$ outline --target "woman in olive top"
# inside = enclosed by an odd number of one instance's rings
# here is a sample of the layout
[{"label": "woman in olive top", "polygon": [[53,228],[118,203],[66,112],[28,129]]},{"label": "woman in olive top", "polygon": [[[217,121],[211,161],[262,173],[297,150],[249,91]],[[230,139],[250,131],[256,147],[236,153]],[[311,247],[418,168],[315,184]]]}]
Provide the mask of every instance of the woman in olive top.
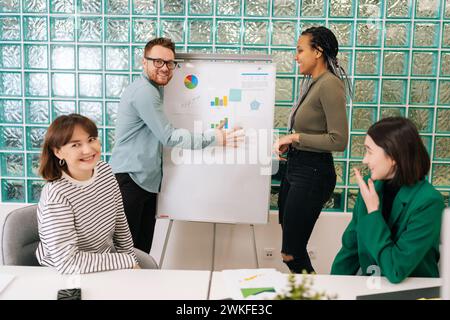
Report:
[{"label": "woman in olive top", "polygon": [[384,119],[374,124],[369,128],[365,141],[366,152],[363,161],[370,169],[370,178],[363,179],[359,171],[354,169],[360,190],[353,212],[353,218],[342,236],[342,247],[335,259],[331,270],[331,274],[352,275],[357,274],[368,275],[372,274],[386,276],[391,283],[399,283],[407,277],[439,277],[438,265],[441,221],[444,204],[441,194],[425,179],[430,167],[430,159],[414,124],[406,118],[395,117]]},{"label": "woman in olive top", "polygon": [[343,79],[347,79],[344,71],[339,65],[336,57],[338,52],[338,43],[336,38],[330,30],[324,27],[313,27],[302,32],[297,44],[297,51],[296,60],[301,74],[305,75],[298,101],[293,107],[289,121],[290,134],[281,137],[274,145],[274,150],[282,160],[282,154],[287,151],[287,169],[282,181],[278,204],[279,208],[279,219],[282,229],[282,258],[292,272],[300,273],[304,270],[310,273],[314,271],[307,252],[306,247],[313,228],[324,204],[330,198],[336,183],[336,176],[331,151],[342,151],[346,148],[348,137],[348,124],[346,114],[346,93]]}]

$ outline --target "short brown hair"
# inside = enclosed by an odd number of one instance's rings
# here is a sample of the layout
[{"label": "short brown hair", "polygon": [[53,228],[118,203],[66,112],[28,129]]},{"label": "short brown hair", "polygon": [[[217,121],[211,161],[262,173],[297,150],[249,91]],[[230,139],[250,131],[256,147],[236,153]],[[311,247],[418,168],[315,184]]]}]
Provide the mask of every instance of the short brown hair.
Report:
[{"label": "short brown hair", "polygon": [[40,160],[39,174],[47,181],[53,181],[60,178],[63,170],[67,173],[67,165],[65,162],[63,166],[59,166],[59,160],[54,153],[54,150],[60,148],[69,142],[73,134],[75,127],[78,125],[84,129],[91,137],[98,137],[98,130],[94,122],[88,118],[78,114],[61,115],[53,121],[46,132],[42,149]]},{"label": "short brown hair", "polygon": [[159,37],[161,38],[156,38],[149,41],[146,45],[144,51],[144,55],[145,55],[155,46],[161,46],[170,49],[174,54],[175,56],[175,44],[171,39],[167,38]]},{"label": "short brown hair", "polygon": [[416,127],[409,119],[401,117],[387,117],[375,123],[369,128],[367,133],[377,145],[383,149],[387,155],[393,159],[396,163],[396,169],[392,181],[396,186],[412,185],[426,176],[430,168],[430,159],[426,149],[420,137]]}]

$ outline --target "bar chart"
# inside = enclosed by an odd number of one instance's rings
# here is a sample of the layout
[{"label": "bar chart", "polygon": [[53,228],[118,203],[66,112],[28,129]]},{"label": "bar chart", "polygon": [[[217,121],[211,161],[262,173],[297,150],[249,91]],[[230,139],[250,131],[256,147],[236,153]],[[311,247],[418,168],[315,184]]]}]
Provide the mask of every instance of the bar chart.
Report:
[{"label": "bar chart", "polygon": [[210,127],[212,128],[210,129],[214,129],[217,128],[223,121],[224,123],[223,129],[224,127],[224,129],[228,129],[228,117],[226,117],[222,120],[221,120],[217,123],[211,123]]},{"label": "bar chart", "polygon": [[223,96],[222,98],[218,97],[216,97],[210,102],[210,106],[213,107],[227,107],[228,105],[228,96]]}]

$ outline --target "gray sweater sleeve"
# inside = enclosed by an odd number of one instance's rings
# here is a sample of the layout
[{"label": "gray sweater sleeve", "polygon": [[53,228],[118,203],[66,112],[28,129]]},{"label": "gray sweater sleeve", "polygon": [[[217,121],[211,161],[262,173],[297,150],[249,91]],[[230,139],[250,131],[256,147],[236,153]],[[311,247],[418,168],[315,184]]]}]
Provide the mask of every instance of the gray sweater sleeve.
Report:
[{"label": "gray sweater sleeve", "polygon": [[139,116],[145,123],[155,136],[164,146],[171,147],[177,147],[185,149],[201,149],[210,145],[214,146],[216,142],[215,139],[215,130],[206,130],[205,132],[193,133],[186,129],[178,128],[174,128],[166,116],[163,110],[163,101],[156,88],[147,87],[143,87],[142,90],[136,90],[134,106],[136,109]]}]

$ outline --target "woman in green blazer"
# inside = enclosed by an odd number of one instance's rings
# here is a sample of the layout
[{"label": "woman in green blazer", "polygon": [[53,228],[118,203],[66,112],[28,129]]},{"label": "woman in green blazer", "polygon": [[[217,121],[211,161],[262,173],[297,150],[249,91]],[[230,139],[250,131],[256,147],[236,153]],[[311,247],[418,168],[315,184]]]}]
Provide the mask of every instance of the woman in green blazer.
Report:
[{"label": "woman in green blazer", "polygon": [[355,174],[360,190],[354,207],[352,219],[342,237],[342,247],[336,257],[332,266],[331,274],[348,275],[360,274],[386,276],[391,283],[399,283],[407,277],[439,277],[438,265],[441,221],[444,204],[442,196],[425,178],[430,168],[430,159],[414,124],[406,118],[393,117],[384,119],[374,124],[369,128],[365,141],[366,152],[362,163],[368,165],[371,175],[363,179],[359,171],[355,168]]}]

